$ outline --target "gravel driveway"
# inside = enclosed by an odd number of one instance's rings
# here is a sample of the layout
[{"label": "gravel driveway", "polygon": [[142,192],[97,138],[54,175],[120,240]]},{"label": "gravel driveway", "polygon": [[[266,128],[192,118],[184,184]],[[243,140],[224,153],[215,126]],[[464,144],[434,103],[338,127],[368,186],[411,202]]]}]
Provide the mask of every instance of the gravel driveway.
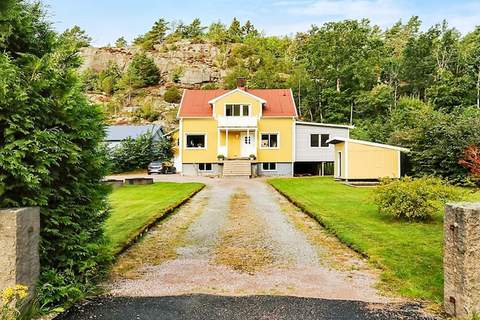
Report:
[{"label": "gravel driveway", "polygon": [[[375,290],[378,272],[370,269],[362,259],[329,236],[311,219],[295,208],[261,179],[208,179],[206,188],[198,194],[170,219],[161,224],[142,241],[119,259],[119,266],[128,263],[133,258],[135,262],[127,275],[120,273],[114,275],[107,287],[113,296],[160,296],[198,293],[236,295],[270,294],[335,299],[360,300],[370,302],[383,302],[392,301]],[[154,247],[159,251],[175,251],[170,259],[151,260],[150,256]],[[178,240],[167,242],[162,240],[163,236]]]},{"label": "gravel driveway", "polygon": [[[282,296],[307,298],[313,300],[284,300],[288,303],[303,301],[323,303],[319,310],[327,308],[325,301],[336,301],[344,308],[342,303],[350,303],[345,315],[372,308],[376,310],[398,310],[404,319],[415,318],[420,315],[415,311],[402,312],[407,301],[383,295],[377,288],[379,272],[368,265],[365,260],[324,231],[319,224],[292,205],[261,179],[232,179],[186,178],[175,176],[158,176],[155,180],[180,181],[203,181],[207,186],[174,214],[149,232],[147,236],[121,256],[112,271],[110,279],[105,286],[113,308],[118,308],[117,301],[155,301],[159,304],[166,299],[193,297],[204,294],[220,297],[263,296],[278,304]],[[354,318],[363,319],[377,318],[364,313]],[[283,319],[283,317],[268,317],[260,319]],[[89,308],[98,308],[94,302]],[[332,315],[332,319],[345,319]],[[147,300],[156,296],[158,300]],[[253,298],[252,302],[263,299]]]}]

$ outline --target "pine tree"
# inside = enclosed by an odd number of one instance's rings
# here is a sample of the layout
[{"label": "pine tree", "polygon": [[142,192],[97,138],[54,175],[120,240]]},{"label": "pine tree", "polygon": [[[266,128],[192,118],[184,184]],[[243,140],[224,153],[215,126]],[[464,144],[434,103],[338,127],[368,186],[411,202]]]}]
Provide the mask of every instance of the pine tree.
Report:
[{"label": "pine tree", "polygon": [[115,43],[115,47],[119,48],[123,48],[127,47],[128,44],[125,38],[123,36],[119,38],[118,38]]},{"label": "pine tree", "polygon": [[240,22],[239,21],[235,16],[227,32],[230,42],[236,43],[237,42],[241,42],[243,35],[243,34]]}]

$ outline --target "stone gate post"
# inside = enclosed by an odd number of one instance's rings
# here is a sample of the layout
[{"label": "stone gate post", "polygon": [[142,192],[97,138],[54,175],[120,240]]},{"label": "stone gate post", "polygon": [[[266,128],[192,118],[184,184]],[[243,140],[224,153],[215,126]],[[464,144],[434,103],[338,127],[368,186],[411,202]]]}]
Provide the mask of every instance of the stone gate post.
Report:
[{"label": "stone gate post", "polygon": [[444,300],[445,310],[448,315],[456,317],[466,317],[476,312],[480,312],[480,203],[458,203],[454,204],[447,204],[445,212],[444,225]]},{"label": "stone gate post", "polygon": [[40,268],[39,257],[40,221],[40,215],[39,208],[16,208],[12,209],[0,209],[0,292],[7,287],[15,287],[15,285],[24,285],[28,287],[30,293],[32,293],[38,278]]}]

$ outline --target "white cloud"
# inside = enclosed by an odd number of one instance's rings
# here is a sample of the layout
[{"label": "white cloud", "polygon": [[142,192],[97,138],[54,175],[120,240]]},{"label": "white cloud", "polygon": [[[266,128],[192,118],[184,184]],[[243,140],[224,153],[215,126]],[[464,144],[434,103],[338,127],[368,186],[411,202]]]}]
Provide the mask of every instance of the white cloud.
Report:
[{"label": "white cloud", "polygon": [[276,0],[273,5],[295,20],[286,19],[285,23],[266,27],[266,31],[270,34],[290,34],[299,31],[307,31],[312,24],[320,25],[326,22],[347,19],[357,19],[368,18],[371,22],[384,28],[389,27],[402,18],[404,22],[414,15],[419,16],[423,23],[423,28],[426,29],[444,19],[448,21],[450,26],[454,27],[463,33],[472,31],[476,25],[480,25],[480,0],[462,0],[440,5],[432,1],[420,6],[413,0],[296,0]]},{"label": "white cloud", "polygon": [[435,12],[431,12],[424,15],[420,15],[425,25],[429,26],[434,24],[439,23],[444,19],[449,23],[449,26],[457,28],[461,33],[467,33],[474,30],[475,26],[480,25],[480,2],[474,1],[464,3],[460,4],[456,3],[446,7],[440,7],[440,10]]},{"label": "white cloud", "polygon": [[373,22],[382,26],[388,26],[402,18],[408,16],[407,7],[402,1],[384,0],[318,0],[311,2],[304,6],[291,6],[287,9],[290,14],[297,15],[315,17],[326,20],[331,19],[356,19],[369,18]]}]

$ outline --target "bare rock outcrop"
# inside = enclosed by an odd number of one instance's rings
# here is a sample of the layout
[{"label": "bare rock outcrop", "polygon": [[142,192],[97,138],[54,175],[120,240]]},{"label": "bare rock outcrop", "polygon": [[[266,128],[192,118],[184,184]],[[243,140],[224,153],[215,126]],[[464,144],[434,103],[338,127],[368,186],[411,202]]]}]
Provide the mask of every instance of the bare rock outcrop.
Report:
[{"label": "bare rock outcrop", "polygon": [[[147,55],[151,56],[162,74],[162,78],[167,82],[172,81],[176,81],[179,87],[186,88],[192,88],[199,87],[204,84],[217,82],[223,78],[226,73],[218,65],[217,58],[221,51],[218,47],[213,44],[208,42],[198,43],[193,43],[187,40],[183,40],[174,43],[157,46],[155,50],[147,52]],[[94,48],[90,47],[82,49],[81,53],[84,61],[81,70],[92,69],[98,72],[106,68],[110,61],[115,62],[121,69],[125,70],[128,66],[133,57],[140,49],[132,47],[126,48]]]}]

